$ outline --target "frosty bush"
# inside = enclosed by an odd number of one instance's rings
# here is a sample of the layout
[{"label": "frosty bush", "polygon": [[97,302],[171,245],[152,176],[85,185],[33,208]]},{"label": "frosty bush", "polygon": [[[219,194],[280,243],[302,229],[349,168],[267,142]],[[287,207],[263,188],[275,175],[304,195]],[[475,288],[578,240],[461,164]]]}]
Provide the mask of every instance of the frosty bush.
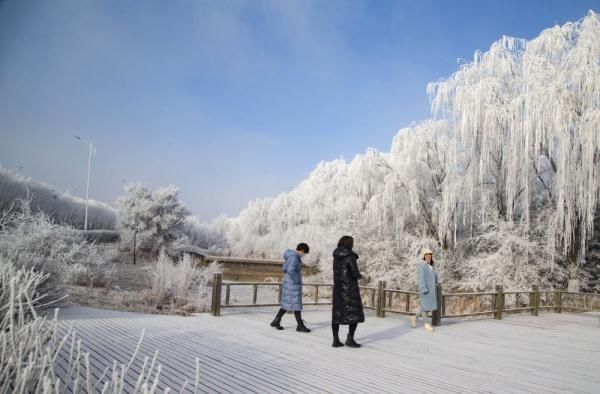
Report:
[{"label": "frosty bush", "polygon": [[[152,279],[152,291],[156,299],[157,305],[170,304],[175,307],[179,307],[188,304],[205,305],[205,299],[208,295],[207,288],[209,286],[213,273],[221,271],[221,267],[215,262],[204,268],[197,268],[190,254],[185,254],[175,262],[162,250],[157,259],[153,262],[151,267]],[[195,296],[191,295],[195,292]]]},{"label": "frosty bush", "polygon": [[[31,269],[20,268],[9,259],[0,255],[0,336],[0,393],[53,392],[86,392],[91,393],[97,391],[116,394],[125,392],[125,379],[133,379],[135,383],[133,393],[155,393],[159,382],[161,370],[161,366],[158,362],[158,351],[152,358],[146,357],[139,373],[132,371],[131,366],[137,358],[143,338],[143,332],[138,345],[127,364],[119,364],[115,361],[111,370],[107,367],[99,377],[94,376],[90,363],[91,354],[82,351],[81,342],[70,328],[65,335],[60,335],[56,309],[53,320],[48,321],[37,309],[44,305],[44,295],[40,290],[48,279],[48,275]],[[58,378],[56,364],[60,359],[66,363],[66,374]],[[195,391],[199,385],[199,360],[196,358],[196,378],[194,384]],[[183,392],[190,383],[186,381],[181,389]]]},{"label": "frosty bush", "polygon": [[212,261],[207,267],[200,269],[195,281],[192,285],[192,289],[195,293],[195,298],[191,297],[189,301],[192,303],[198,312],[208,312],[211,300],[211,291],[213,283],[212,282],[214,273],[221,272],[223,271],[222,266],[216,261]]},{"label": "frosty bush", "polygon": [[530,289],[532,284],[537,284],[542,288],[550,288],[558,284],[562,287],[566,285],[567,271],[564,265],[553,265],[542,242],[535,237],[535,233],[523,225],[515,225],[507,222],[497,221],[480,228],[478,233],[472,237],[461,242],[452,267],[452,275],[461,279],[464,286],[475,289],[489,289],[500,283],[510,289]]},{"label": "frosty bush", "polygon": [[152,263],[151,271],[152,275],[152,290],[156,298],[157,304],[163,304],[167,299],[172,297],[174,264],[163,249],[160,253],[158,258]]},{"label": "frosty bush", "polygon": [[[58,342],[47,328],[44,319],[39,317],[36,309],[44,295],[39,292],[44,282],[48,280],[48,275],[31,269],[18,269],[13,262],[0,255],[0,308],[0,392],[26,392],[28,388],[37,389],[32,391],[39,392],[45,379],[56,379],[52,374],[52,363],[58,347]],[[46,347],[50,348],[48,353]]]},{"label": "frosty bush", "polygon": [[50,274],[50,280],[47,292],[52,294],[64,283],[72,283],[85,284],[91,286],[104,286],[110,283],[113,267],[108,265],[98,254],[96,247],[93,243],[87,242],[82,232],[71,227],[56,224],[43,212],[33,213],[28,201],[17,201],[11,210],[3,212],[0,222],[0,256],[9,258],[20,267],[30,268]]}]

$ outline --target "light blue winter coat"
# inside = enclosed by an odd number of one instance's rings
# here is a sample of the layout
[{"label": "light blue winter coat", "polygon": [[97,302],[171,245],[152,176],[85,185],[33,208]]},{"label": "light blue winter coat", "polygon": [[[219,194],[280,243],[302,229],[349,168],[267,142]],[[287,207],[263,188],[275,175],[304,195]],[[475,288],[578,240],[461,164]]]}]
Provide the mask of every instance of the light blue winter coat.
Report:
[{"label": "light blue winter coat", "polygon": [[438,276],[433,267],[430,268],[427,263],[421,260],[418,264],[417,273],[417,279],[420,303],[422,311],[433,311],[438,309],[437,300],[437,291],[436,286],[438,282]]},{"label": "light blue winter coat", "polygon": [[302,282],[301,259],[297,252],[293,250],[287,250],[284,254],[285,261],[283,265],[284,276],[283,278],[282,287],[281,308],[288,311],[303,311],[302,296]]}]

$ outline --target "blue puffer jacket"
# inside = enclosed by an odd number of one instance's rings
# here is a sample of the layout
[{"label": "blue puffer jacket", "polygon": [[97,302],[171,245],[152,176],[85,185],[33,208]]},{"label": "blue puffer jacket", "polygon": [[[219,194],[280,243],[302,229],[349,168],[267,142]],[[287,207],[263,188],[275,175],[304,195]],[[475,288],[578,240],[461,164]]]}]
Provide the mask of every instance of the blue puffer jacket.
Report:
[{"label": "blue puffer jacket", "polygon": [[292,250],[287,250],[284,254],[285,261],[283,265],[284,276],[283,278],[282,287],[281,308],[288,311],[302,311],[303,307],[302,300],[302,284],[301,261],[300,257],[296,251]]}]

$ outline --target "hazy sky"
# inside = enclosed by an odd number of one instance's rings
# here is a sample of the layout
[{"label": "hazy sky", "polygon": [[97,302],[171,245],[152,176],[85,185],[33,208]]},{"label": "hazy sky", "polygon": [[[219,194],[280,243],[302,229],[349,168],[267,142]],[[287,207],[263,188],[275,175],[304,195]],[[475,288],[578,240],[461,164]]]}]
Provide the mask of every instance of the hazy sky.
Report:
[{"label": "hazy sky", "polygon": [[111,204],[122,191],[123,181],[139,181],[153,187],[173,184],[179,187],[181,200],[199,217],[206,220],[221,214],[235,215],[254,198],[273,196],[293,188],[322,160],[349,159],[371,147],[386,151],[398,129],[430,116],[425,84],[448,76],[457,69],[459,59],[471,59],[475,49],[485,50],[503,34],[531,39],[545,28],[582,18],[591,8],[600,13],[600,1],[523,1],[362,1],[354,0],[330,1],[242,1],[56,0],[52,1],[0,0],[0,163],[7,168],[23,167],[22,173],[76,195],[85,195],[87,147],[72,137],[73,133],[94,141],[97,147],[91,178],[91,197]]}]

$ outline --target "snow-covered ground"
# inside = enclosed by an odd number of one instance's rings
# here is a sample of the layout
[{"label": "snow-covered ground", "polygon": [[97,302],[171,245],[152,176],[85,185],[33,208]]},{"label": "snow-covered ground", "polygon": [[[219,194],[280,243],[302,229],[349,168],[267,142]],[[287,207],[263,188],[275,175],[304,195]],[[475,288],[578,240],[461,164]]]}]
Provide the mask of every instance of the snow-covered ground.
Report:
[{"label": "snow-covered ground", "polygon": [[[159,361],[162,365],[161,390],[168,386],[178,391],[184,380],[194,381],[196,356],[200,358],[201,392],[378,392],[544,392],[597,393],[600,382],[600,314],[565,314],[545,313],[537,317],[526,315],[510,316],[501,321],[489,319],[478,320],[446,321],[432,334],[421,328],[411,329],[406,319],[399,317],[378,318],[369,314],[366,323],[358,326],[357,341],[364,345],[361,349],[331,348],[330,309],[326,307],[308,308],[303,317],[313,332],[309,334],[297,333],[292,314],[283,318],[284,331],[276,331],[268,325],[277,308],[265,308],[248,310],[226,309],[220,318],[204,314],[192,317],[160,316],[107,311],[78,307],[70,307],[60,312],[61,325],[65,330],[72,323],[83,340],[83,349],[92,352],[91,362],[96,374],[111,364],[113,359],[126,363],[133,352],[142,330],[146,329],[145,339],[137,359],[132,368],[132,374],[140,370],[144,356],[152,356],[156,349],[160,350]],[[341,338],[347,333],[342,327]]]}]

